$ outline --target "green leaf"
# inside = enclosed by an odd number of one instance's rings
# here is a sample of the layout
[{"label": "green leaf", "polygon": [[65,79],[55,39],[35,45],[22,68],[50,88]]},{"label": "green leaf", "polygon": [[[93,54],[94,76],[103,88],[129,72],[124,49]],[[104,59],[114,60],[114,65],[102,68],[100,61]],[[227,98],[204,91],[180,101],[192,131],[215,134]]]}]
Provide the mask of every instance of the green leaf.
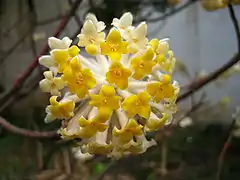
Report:
[{"label": "green leaf", "polygon": [[94,170],[95,175],[96,174],[100,174],[105,168],[105,164],[101,163],[99,163],[95,165]]},{"label": "green leaf", "polygon": [[152,173],[148,175],[147,180],[156,180],[156,177],[154,173]]}]

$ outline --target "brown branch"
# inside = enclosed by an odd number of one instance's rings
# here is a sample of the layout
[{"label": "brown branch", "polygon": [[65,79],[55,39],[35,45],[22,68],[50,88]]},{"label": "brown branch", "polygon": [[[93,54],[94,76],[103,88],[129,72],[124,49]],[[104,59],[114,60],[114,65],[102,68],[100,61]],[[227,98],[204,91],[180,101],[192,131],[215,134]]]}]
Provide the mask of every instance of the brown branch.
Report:
[{"label": "brown branch", "polygon": [[179,102],[185,99],[199,90],[207,84],[211,82],[217,78],[238,62],[239,62],[240,58],[240,54],[239,53],[235,55],[230,59],[230,61],[225,64],[221,67],[204,78],[201,79],[195,82],[194,82],[190,85],[189,86],[190,90],[189,90],[178,97],[177,102]]},{"label": "brown branch", "polygon": [[3,56],[0,60],[0,67],[4,61],[9,57],[9,55],[13,54],[12,53],[17,47],[23,43],[25,39],[29,36],[31,32],[29,31],[27,32],[23,35],[23,36],[19,38],[15,44],[11,46],[12,47],[8,49],[6,53],[5,51]]},{"label": "brown branch", "polygon": [[4,118],[0,117],[0,125],[4,128],[13,133],[23,135],[21,136],[26,136],[32,138],[52,138],[57,137],[59,136],[56,131],[43,132],[41,131],[42,132],[39,131],[29,130],[22,128],[17,127],[6,121]]},{"label": "brown branch", "polygon": [[[7,93],[5,95],[0,101],[1,106],[2,106],[6,107],[6,103],[9,103],[9,99],[13,99],[13,97],[17,95],[18,92],[21,88],[23,84],[28,78],[38,65],[38,58],[43,55],[48,51],[48,44],[46,43],[39,56],[35,58],[28,68],[15,82],[11,90]],[[0,125],[9,131],[18,134],[25,136],[36,138],[44,138],[48,137],[49,138],[54,137],[58,137],[58,135],[56,131],[44,132],[34,131],[21,128],[15,126],[8,122],[4,119],[0,117]],[[54,37],[58,37],[65,28],[73,14],[75,14],[76,11],[79,5],[81,4],[82,0],[76,0],[73,4],[72,8],[62,20],[59,26],[53,35]],[[0,112],[5,109],[6,108],[2,108]]]}]

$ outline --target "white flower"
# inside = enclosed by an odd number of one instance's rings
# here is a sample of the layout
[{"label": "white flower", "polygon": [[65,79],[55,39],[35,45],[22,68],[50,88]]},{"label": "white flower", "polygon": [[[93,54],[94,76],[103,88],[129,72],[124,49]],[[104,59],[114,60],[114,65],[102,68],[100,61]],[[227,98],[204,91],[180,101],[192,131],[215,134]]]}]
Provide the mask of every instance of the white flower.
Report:
[{"label": "white flower", "polygon": [[42,74],[44,74],[45,79],[41,80],[39,84],[42,91],[45,92],[50,92],[51,94],[52,95],[61,96],[61,92],[59,90],[63,89],[65,85],[64,81],[59,77],[55,77],[53,76],[53,72],[51,71],[46,71]]},{"label": "white flower", "polygon": [[51,50],[56,49],[65,49],[69,48],[70,44],[71,46],[72,40],[67,37],[62,38],[64,39],[59,39],[54,37],[50,37],[48,40],[48,44],[51,49]]},{"label": "white flower", "polygon": [[58,70],[57,69],[57,65],[55,61],[54,60],[51,55],[44,55],[40,57],[39,60],[39,64],[44,66],[48,68],[50,68],[48,69],[54,73],[54,75],[56,75]]},{"label": "white flower", "polygon": [[98,33],[99,32],[100,32],[104,30],[106,26],[104,22],[100,21],[98,21],[95,15],[90,13],[86,16],[85,20],[90,20],[93,24],[95,27]]},{"label": "white flower", "polygon": [[126,29],[131,26],[132,26],[133,18],[132,14],[128,12],[129,13],[124,13],[120,19],[114,18],[112,22],[112,25],[120,30]]},{"label": "white flower", "polygon": [[91,20],[86,20],[81,31],[81,34],[78,35],[79,41],[78,45],[82,47],[85,47],[85,49],[89,54],[94,55],[98,53],[99,53],[100,49],[99,47],[101,42],[103,42],[105,37],[105,33],[103,32],[99,32],[97,28],[100,28]]},{"label": "white flower", "polygon": [[146,38],[147,32],[147,24],[144,22],[143,22],[139,24],[136,28],[131,31],[127,39],[129,41],[129,45],[128,47],[130,51],[131,52],[135,53],[138,52],[139,49],[143,49],[145,48],[147,43],[148,43],[148,39]]},{"label": "white flower", "polygon": [[88,153],[83,153],[81,149],[82,148],[76,147],[72,149],[72,151],[74,154],[75,158],[77,158],[80,162],[84,162],[93,158],[93,155],[92,155]]},{"label": "white flower", "polygon": [[132,26],[133,18],[132,14],[130,13],[124,13],[120,19],[116,18],[114,18],[111,24],[112,25],[118,29],[122,34],[124,39],[127,39],[129,37],[131,30],[133,30],[134,27]]}]

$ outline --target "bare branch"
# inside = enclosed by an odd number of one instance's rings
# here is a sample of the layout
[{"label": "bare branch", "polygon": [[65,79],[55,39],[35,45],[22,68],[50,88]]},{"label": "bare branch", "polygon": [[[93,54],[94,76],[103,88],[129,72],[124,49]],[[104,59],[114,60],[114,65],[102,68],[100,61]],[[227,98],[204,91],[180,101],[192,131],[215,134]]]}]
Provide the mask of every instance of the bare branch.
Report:
[{"label": "bare branch", "polygon": [[58,137],[58,135],[56,131],[42,132],[31,130],[29,130],[22,128],[17,127],[11,124],[4,119],[5,118],[0,117],[0,125],[7,130],[13,133],[33,138],[49,138]]},{"label": "bare branch", "polygon": [[201,80],[196,81],[189,85],[189,90],[178,97],[177,102],[179,102],[185,99],[199,90],[207,84],[213,81],[225,72],[230,68],[234,66],[238,61],[239,63],[240,58],[240,54],[239,53],[235,55],[229,61],[221,67],[204,78],[200,79]]}]

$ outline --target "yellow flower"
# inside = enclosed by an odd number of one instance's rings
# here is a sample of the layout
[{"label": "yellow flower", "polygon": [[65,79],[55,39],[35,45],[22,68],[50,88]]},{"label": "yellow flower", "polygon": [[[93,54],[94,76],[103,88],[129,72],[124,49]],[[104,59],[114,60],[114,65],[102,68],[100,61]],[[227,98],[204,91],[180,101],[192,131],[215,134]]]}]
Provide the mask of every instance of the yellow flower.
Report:
[{"label": "yellow flower", "polygon": [[227,5],[226,1],[222,0],[204,0],[202,1],[201,1],[203,8],[208,11],[213,11],[226,7]]},{"label": "yellow flower", "polygon": [[132,140],[134,136],[139,136],[143,134],[142,127],[142,126],[137,123],[136,120],[132,119],[131,118],[124,128],[120,129],[120,130],[115,127],[114,126],[113,132],[112,132],[114,136],[119,137],[117,138],[121,141],[120,142],[125,144],[126,143]]},{"label": "yellow flower", "polygon": [[145,118],[148,118],[150,114],[151,109],[150,108],[149,101],[151,97],[145,92],[141,92],[137,95],[132,95],[128,97],[124,100],[122,104],[122,108],[127,112],[129,117],[132,117],[137,114]]},{"label": "yellow flower", "polygon": [[147,87],[147,91],[153,98],[156,102],[159,102],[165,98],[171,98],[173,97],[175,93],[174,92],[174,88],[172,84],[171,83],[171,77],[168,75],[163,75],[162,82],[158,82],[149,84]]},{"label": "yellow flower", "polygon": [[162,118],[159,119],[154,113],[151,113],[150,117],[147,121],[145,126],[145,130],[148,131],[155,131],[164,126],[164,125],[167,121],[169,118],[169,116],[165,113],[162,114]]},{"label": "yellow flower", "polygon": [[108,55],[111,60],[120,60],[122,56],[122,54],[127,54],[127,47],[128,43],[122,40],[122,39],[121,35],[119,31],[115,29],[112,29],[108,35],[106,39],[106,42],[102,42],[100,45],[101,49],[101,53],[104,55]]},{"label": "yellow flower", "polygon": [[134,71],[133,78],[136,78],[134,79],[138,80],[146,76],[147,75],[152,73],[152,68],[155,64],[154,60],[153,62],[154,53],[152,49],[153,48],[148,48],[146,52],[143,55],[135,57],[131,59],[131,66]]},{"label": "yellow flower", "polygon": [[107,115],[109,113],[110,115],[114,109],[115,110],[119,108],[120,107],[120,103],[121,97],[115,95],[115,90],[112,86],[104,85],[101,89],[99,94],[97,95],[90,95],[91,97],[91,102],[90,100],[89,105],[91,105],[97,107],[99,111],[99,115],[105,112]]},{"label": "yellow flower", "polygon": [[70,63],[71,59],[76,56],[77,56],[80,51],[80,50],[77,46],[73,45],[75,46],[72,46],[68,49],[56,49],[52,51],[51,50],[52,57],[53,55],[53,58],[57,64],[58,66],[58,70],[60,73],[64,73],[62,72],[67,68]]},{"label": "yellow flower", "polygon": [[112,84],[115,84],[118,88],[123,89],[127,88],[128,86],[128,79],[130,75],[131,77],[131,71],[123,66],[120,62],[113,61],[111,65],[108,72],[107,71],[106,77],[107,81]]},{"label": "yellow flower", "polygon": [[113,147],[111,144],[106,144],[108,143],[102,144],[95,142],[90,142],[87,146],[88,152],[91,154],[105,155],[110,153],[112,151]]},{"label": "yellow flower", "polygon": [[74,116],[74,111],[73,113],[75,107],[75,103],[73,101],[59,102],[57,100],[57,96],[52,96],[50,99],[50,104],[51,105],[47,106],[46,110],[48,114],[45,120],[47,121],[51,121],[55,119],[68,119]]},{"label": "yellow flower", "polygon": [[70,92],[77,94],[78,97],[80,98],[84,97],[88,94],[88,90],[92,88],[96,85],[96,81],[91,72],[90,69],[83,69],[79,61],[78,57],[76,57],[72,59],[72,60],[69,67],[65,70],[63,75],[62,78],[66,82]]},{"label": "yellow flower", "polygon": [[154,50],[156,57],[155,55],[154,61],[156,61],[159,65],[159,69],[168,73],[172,74],[172,72],[174,68],[176,60],[174,56],[174,55],[173,51],[169,49],[168,39],[159,40],[157,39],[152,39],[149,43],[153,49]]},{"label": "yellow flower", "polygon": [[166,56],[169,51],[169,45],[167,41],[169,39],[164,39],[159,41],[158,39],[152,39],[149,43],[152,47],[154,51],[156,54],[156,56],[154,60],[158,63],[160,64],[164,62],[166,60]]},{"label": "yellow flower", "polygon": [[91,120],[87,120],[83,117],[81,117],[78,121],[79,125],[81,128],[80,133],[79,131],[79,136],[82,138],[89,138],[93,136],[98,132],[103,132],[107,129],[108,125],[105,124],[98,121],[98,118],[94,118]]}]

